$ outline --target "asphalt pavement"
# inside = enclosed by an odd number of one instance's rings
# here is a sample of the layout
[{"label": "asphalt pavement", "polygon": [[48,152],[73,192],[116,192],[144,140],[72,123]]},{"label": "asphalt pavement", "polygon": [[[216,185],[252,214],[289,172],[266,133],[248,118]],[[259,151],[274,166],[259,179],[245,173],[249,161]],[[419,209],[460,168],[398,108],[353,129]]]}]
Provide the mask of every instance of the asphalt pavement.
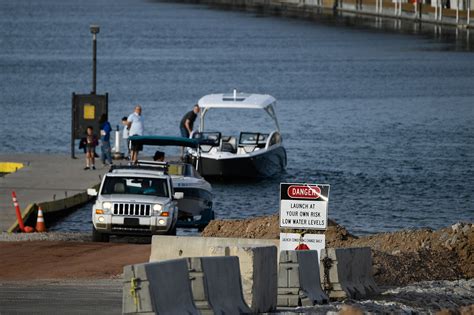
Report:
[{"label": "asphalt pavement", "polygon": [[122,279],[108,279],[106,280],[52,280],[9,282],[4,282],[0,283],[0,315],[15,314],[121,314],[122,310]]}]

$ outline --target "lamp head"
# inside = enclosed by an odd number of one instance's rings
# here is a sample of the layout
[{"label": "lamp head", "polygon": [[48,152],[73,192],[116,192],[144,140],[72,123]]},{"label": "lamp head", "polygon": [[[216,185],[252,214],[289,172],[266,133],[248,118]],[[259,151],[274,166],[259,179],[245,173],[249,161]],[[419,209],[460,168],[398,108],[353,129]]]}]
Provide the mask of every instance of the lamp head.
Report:
[{"label": "lamp head", "polygon": [[90,30],[93,35],[94,33],[94,35],[99,33],[100,29],[99,25],[90,25]]}]

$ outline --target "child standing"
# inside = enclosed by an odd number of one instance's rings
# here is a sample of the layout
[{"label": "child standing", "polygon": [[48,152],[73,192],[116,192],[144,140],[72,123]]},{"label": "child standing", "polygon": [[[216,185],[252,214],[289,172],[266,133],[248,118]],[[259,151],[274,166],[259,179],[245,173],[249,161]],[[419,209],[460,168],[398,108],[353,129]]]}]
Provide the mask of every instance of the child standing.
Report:
[{"label": "child standing", "polygon": [[92,168],[93,170],[97,169],[95,167],[95,149],[98,144],[98,140],[96,136],[93,133],[93,128],[90,126],[87,128],[84,146],[85,147],[86,159],[86,166],[83,170],[88,170]]}]

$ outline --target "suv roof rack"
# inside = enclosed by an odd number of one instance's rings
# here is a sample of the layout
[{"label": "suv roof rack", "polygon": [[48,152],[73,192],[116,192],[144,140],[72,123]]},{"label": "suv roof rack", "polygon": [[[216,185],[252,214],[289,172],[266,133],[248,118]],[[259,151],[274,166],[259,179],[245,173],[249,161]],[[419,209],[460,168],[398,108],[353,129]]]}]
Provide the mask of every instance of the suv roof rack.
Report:
[{"label": "suv roof rack", "polygon": [[109,168],[109,172],[114,172],[112,171],[120,169],[139,170],[150,170],[162,172],[164,175],[168,175],[168,170],[169,166],[167,162],[161,162],[149,161],[139,160],[137,164],[131,165],[112,165],[110,169]]}]

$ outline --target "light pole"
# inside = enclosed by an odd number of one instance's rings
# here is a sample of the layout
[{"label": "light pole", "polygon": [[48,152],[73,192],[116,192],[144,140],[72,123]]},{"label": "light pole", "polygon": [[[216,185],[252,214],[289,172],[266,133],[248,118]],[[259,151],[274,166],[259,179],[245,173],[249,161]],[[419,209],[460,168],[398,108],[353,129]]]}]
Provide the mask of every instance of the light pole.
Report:
[{"label": "light pole", "polygon": [[91,94],[96,94],[96,77],[97,49],[97,34],[99,33],[100,29],[99,25],[90,25],[90,30],[93,36],[92,41],[93,39],[93,71],[92,86],[92,90]]}]

